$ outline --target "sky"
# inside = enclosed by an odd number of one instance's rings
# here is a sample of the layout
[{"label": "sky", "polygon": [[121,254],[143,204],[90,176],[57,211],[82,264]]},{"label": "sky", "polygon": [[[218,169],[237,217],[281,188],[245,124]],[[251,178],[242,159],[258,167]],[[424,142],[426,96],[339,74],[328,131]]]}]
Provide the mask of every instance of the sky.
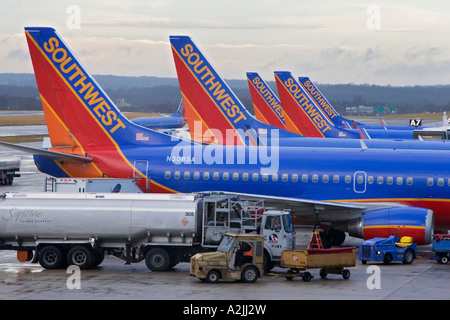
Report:
[{"label": "sky", "polygon": [[23,29],[27,26],[53,26],[77,56],[92,74],[104,74],[137,76],[177,77],[169,41],[169,35],[187,35],[191,37],[220,75],[226,79],[246,79],[246,71],[258,72],[265,81],[274,81],[273,71],[291,71],[294,76],[308,76],[315,82],[325,84],[367,84],[401,86],[450,84],[450,2],[446,0],[420,1],[384,1],[318,0],[314,1],[292,0],[162,0],[158,1],[138,0],[78,0],[62,1],[2,0],[0,14],[0,73],[33,73]]}]

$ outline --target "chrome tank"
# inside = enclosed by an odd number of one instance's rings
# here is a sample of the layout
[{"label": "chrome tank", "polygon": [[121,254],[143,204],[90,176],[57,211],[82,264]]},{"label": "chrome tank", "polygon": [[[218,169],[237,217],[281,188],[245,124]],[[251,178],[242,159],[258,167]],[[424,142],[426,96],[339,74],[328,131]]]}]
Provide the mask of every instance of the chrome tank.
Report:
[{"label": "chrome tank", "polygon": [[192,244],[201,229],[201,212],[197,213],[197,203],[199,199],[192,195],[178,194],[78,194],[46,193],[25,194],[21,193],[10,193],[0,199],[0,241],[4,243],[21,243],[32,242],[42,239],[62,239],[66,241],[94,238],[100,241],[158,242],[156,243]]}]

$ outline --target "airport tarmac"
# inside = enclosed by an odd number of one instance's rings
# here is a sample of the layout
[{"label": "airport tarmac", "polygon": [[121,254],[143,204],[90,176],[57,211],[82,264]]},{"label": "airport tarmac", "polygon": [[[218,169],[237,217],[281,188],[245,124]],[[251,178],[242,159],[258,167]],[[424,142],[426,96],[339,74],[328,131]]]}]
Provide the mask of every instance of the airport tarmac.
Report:
[{"label": "airport tarmac", "polygon": [[[208,301],[219,301],[230,304],[239,301],[247,303],[267,303],[267,301],[285,300],[450,300],[450,264],[442,265],[430,259],[433,254],[430,246],[419,247],[419,258],[410,265],[395,263],[390,265],[376,264],[362,265],[358,260],[356,266],[349,268],[352,276],[345,281],[340,275],[329,275],[326,280],[320,278],[318,269],[310,270],[314,277],[310,282],[304,282],[298,278],[289,281],[282,277],[265,276],[252,284],[237,282],[224,282],[217,284],[204,283],[195,278],[189,276],[189,263],[181,263],[168,272],[150,272],[143,261],[137,264],[125,265],[124,261],[108,255],[100,266],[91,270],[82,270],[79,275],[79,288],[74,287],[73,273],[64,269],[58,270],[45,270],[38,264],[18,262],[14,251],[0,251],[0,299],[9,300],[177,300],[177,307],[189,307],[191,302]],[[30,155],[19,152],[0,149],[1,153],[21,155],[22,159],[21,171],[28,173],[16,179],[12,186],[0,186],[0,192],[30,192],[43,191],[45,175],[38,172]],[[309,240],[311,230],[307,228],[297,228],[297,245],[300,250]],[[363,241],[355,238],[348,238],[343,246],[357,246]],[[285,272],[287,269],[277,268],[274,271]],[[36,147],[38,143],[26,144]]]}]

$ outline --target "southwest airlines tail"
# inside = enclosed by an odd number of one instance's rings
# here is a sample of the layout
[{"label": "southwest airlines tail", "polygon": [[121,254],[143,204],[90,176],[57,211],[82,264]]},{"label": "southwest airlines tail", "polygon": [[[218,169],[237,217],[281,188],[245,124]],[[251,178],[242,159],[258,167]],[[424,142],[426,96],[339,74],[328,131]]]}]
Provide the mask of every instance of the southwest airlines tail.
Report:
[{"label": "southwest airlines tail", "polygon": [[264,80],[256,72],[247,72],[247,78],[256,119],[264,123],[269,124],[282,129],[286,129],[286,118],[278,98]]},{"label": "southwest airlines tail", "polygon": [[293,121],[287,124],[288,130],[294,132],[298,132],[307,137],[352,138],[364,138],[360,132],[337,128],[326,118],[322,112],[310,98],[308,94],[303,89],[296,79],[292,76],[290,72],[280,71],[275,72],[275,77],[279,95],[284,112]]},{"label": "southwest airlines tail", "polygon": [[351,120],[342,117],[334,108],[308,77],[299,77],[299,82],[303,89],[303,90],[307,92],[311,98],[317,105],[328,120],[338,127],[352,128]]},{"label": "southwest airlines tail", "polygon": [[[215,70],[189,36],[171,36],[170,40],[176,68],[181,91],[192,139],[228,145],[246,145],[250,146],[263,145],[270,139],[271,130],[276,128],[256,120],[245,108],[239,99]],[[290,132],[284,131],[283,136],[293,136]]]},{"label": "southwest airlines tail", "polygon": [[[299,82],[302,86],[304,90],[308,93],[311,98],[322,111],[329,121],[331,121],[336,127],[353,128],[364,128],[368,130],[390,130],[398,132],[393,132],[386,137],[391,138],[409,138],[409,136],[397,131],[400,130],[404,130],[411,131],[415,129],[414,127],[405,125],[401,126],[388,126],[384,120],[380,119],[381,125],[368,125],[361,123],[342,117],[334,108],[320,91],[308,77],[299,77]],[[378,135],[374,131],[372,135]],[[381,138],[385,138],[382,135]]]},{"label": "southwest airlines tail", "polygon": [[[115,177],[132,177],[134,173],[134,164],[130,163],[127,157],[127,148],[144,145],[158,145],[170,143],[170,137],[133,124],[121,113],[111,100],[72,52],[53,28],[27,27],[25,31],[40,96],[52,146],[52,151],[90,158],[94,160],[87,164],[70,163],[66,161],[41,161],[49,166],[53,166],[54,175],[62,177],[67,176],[100,177],[108,176]],[[106,152],[110,155],[114,155],[116,170],[112,171],[110,164],[106,163],[103,156]]]}]

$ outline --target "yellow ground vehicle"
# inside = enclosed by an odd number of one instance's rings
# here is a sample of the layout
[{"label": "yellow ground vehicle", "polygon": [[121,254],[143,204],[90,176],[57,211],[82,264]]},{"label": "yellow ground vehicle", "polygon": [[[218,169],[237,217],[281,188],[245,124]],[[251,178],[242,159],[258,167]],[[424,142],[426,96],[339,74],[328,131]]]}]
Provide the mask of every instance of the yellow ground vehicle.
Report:
[{"label": "yellow ground vehicle", "polygon": [[263,276],[264,241],[263,237],[255,234],[244,234],[226,233],[216,252],[198,253],[191,257],[190,262],[190,275],[211,283],[217,283],[220,279],[227,280],[241,280],[248,283],[256,282],[257,278]]},{"label": "yellow ground vehicle", "polygon": [[[348,267],[355,266],[356,254],[353,247],[336,248],[324,249],[320,236],[318,232],[313,232],[311,239],[306,250],[302,251],[290,250],[283,250],[281,258],[281,263],[280,267],[290,269],[285,273],[269,273],[269,275],[286,277],[286,279],[291,280],[295,277],[301,277],[306,282],[310,281],[313,278],[310,272],[304,270],[308,269],[315,268],[320,268],[320,277],[325,279],[328,274],[341,274],[344,279],[348,279],[350,276],[350,271],[343,267]],[[318,248],[312,248],[315,243]]]},{"label": "yellow ground vehicle", "polygon": [[343,268],[355,266],[355,261],[356,255],[352,247],[346,248],[322,249],[310,249],[303,251],[285,250],[282,254],[282,268],[289,268],[288,272],[283,275],[290,280],[294,277],[301,277],[306,282],[311,280],[312,276],[306,269],[320,268],[320,275],[322,278],[326,278],[327,274],[341,274],[344,279],[348,279],[350,276],[350,270]]}]

